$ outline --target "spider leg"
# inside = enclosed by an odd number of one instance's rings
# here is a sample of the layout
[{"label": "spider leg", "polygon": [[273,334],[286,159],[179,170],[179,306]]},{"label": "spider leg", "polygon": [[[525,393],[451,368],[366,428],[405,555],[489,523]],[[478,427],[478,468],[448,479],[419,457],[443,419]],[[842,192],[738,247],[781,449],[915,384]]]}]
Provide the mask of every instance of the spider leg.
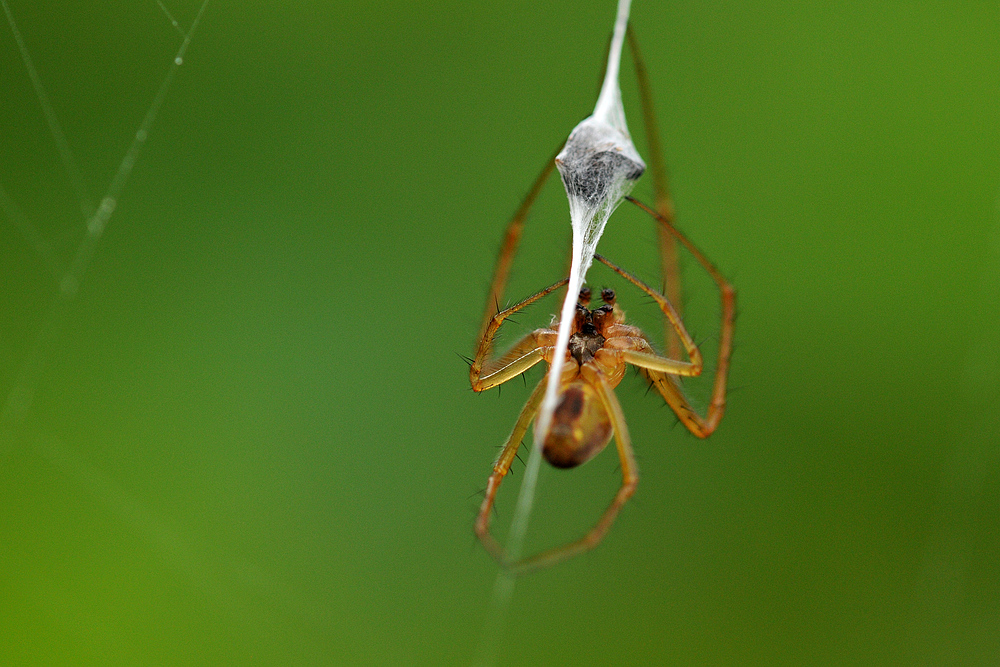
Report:
[{"label": "spider leg", "polygon": [[[648,75],[634,32],[629,24],[627,36],[634,63],[646,137],[648,157],[656,211],[664,218],[672,223],[674,219],[674,204],[669,193],[667,169],[664,161]],[[683,301],[677,244],[675,237],[663,226],[657,224],[657,229],[665,296],[674,304],[679,314],[683,315]],[[669,322],[664,321],[667,356],[677,358],[680,354],[680,340]]]},{"label": "spider leg", "polygon": [[[667,176],[652,101],[651,90],[646,69],[633,32],[630,26],[627,35],[635,66],[646,133],[655,201],[655,210],[631,197],[625,197],[647,213],[657,222],[663,275],[667,300],[676,306],[675,315],[682,314],[682,299],[677,244],[683,245],[712,277],[719,289],[721,302],[721,320],[718,356],[712,395],[706,418],[702,418],[693,411],[678,382],[669,372],[631,361],[641,367],[688,429],[698,437],[706,437],[714,431],[722,417],[725,409],[726,384],[732,347],[735,313],[735,290],[698,248],[674,226],[674,206],[667,187]],[[680,344],[687,344],[677,324],[667,315],[665,339],[668,357],[679,357]],[[647,287],[646,292],[657,297]]]},{"label": "spider leg", "polygon": [[623,355],[626,353],[635,354],[636,362],[626,359],[630,363],[643,367],[647,367],[646,363],[637,363],[646,356],[658,357],[663,362],[669,362],[664,368],[654,367],[667,372],[679,375],[695,376],[700,375],[703,364],[701,353],[682,323],[680,315],[668,298],[651,288],[635,276],[619,267],[601,255],[595,254],[596,259],[607,266],[630,282],[656,301],[673,331],[679,339],[691,361],[687,363],[653,354],[651,349],[644,349],[633,353],[627,350],[623,350]]},{"label": "spider leg", "polygon": [[479,335],[480,342],[485,335],[492,316],[500,309],[496,307],[503,299],[512,264],[517,252],[523,230],[524,223],[531,208],[555,166],[555,158],[563,148],[562,143],[546,163],[534,182],[531,188],[508,223],[494,269],[493,277],[487,297]]},{"label": "spider leg", "polygon": [[639,350],[620,350],[621,358],[626,362],[645,370],[651,370],[673,375],[693,377],[700,374],[701,368],[690,363],[681,361],[657,354],[652,349],[646,341],[645,349]]},{"label": "spider leg", "polygon": [[479,392],[501,384],[513,378],[527,370],[543,359],[544,349],[555,344],[555,332],[547,329],[538,329],[528,334],[518,342],[505,354],[497,358],[491,358],[495,334],[505,319],[566,284],[569,279],[563,279],[514,305],[493,315],[487,322],[478,342],[476,355],[470,366],[470,382],[474,391]]},{"label": "spider leg", "polygon": [[[654,381],[657,388],[692,433],[703,438],[711,434],[716,428],[724,413],[726,402],[726,387],[733,341],[735,314],[735,289],[697,247],[667,219],[644,204],[628,196],[628,200],[650,215],[685,247],[706,271],[717,285],[720,295],[720,332],[717,359],[712,393],[706,417],[702,418],[694,413],[675,379],[669,378],[669,382],[653,377],[654,371],[650,372],[650,379]],[[684,418],[678,408],[689,411],[691,416],[690,421]]]},{"label": "spider leg", "polygon": [[[620,459],[622,474],[622,484],[611,503],[593,527],[585,536],[574,542],[537,554],[506,566],[513,572],[518,575],[548,567],[594,548],[599,544],[614,522],[620,510],[634,493],[638,483],[638,470],[623,412],[613,390],[600,371],[588,364],[580,368],[584,379],[596,389],[602,404],[609,416]],[[500,563],[504,562],[501,551]]]},{"label": "spider leg", "polygon": [[530,424],[536,415],[545,392],[546,378],[538,383],[527,401],[518,418],[511,433],[493,467],[493,471],[489,477],[480,510],[474,525],[475,533],[486,549],[500,564],[505,563],[504,550],[489,531],[491,512],[500,483],[507,474]]},{"label": "spider leg", "polygon": [[529,333],[511,347],[506,353],[495,359],[485,359],[477,369],[475,360],[470,368],[470,380],[472,388],[477,393],[500,385],[528,370],[544,358],[545,350],[554,345],[557,333],[548,329],[537,329]]}]

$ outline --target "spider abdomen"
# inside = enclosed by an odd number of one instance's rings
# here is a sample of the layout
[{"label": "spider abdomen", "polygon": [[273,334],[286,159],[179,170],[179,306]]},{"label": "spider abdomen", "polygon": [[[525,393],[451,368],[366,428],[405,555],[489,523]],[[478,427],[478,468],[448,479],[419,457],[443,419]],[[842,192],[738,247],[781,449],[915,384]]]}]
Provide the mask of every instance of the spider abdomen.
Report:
[{"label": "spider abdomen", "polygon": [[543,444],[543,456],[553,466],[559,468],[570,468],[575,467],[591,459],[605,447],[611,439],[612,431],[610,420],[595,389],[584,381],[575,381],[564,386],[560,394],[550,427]]}]

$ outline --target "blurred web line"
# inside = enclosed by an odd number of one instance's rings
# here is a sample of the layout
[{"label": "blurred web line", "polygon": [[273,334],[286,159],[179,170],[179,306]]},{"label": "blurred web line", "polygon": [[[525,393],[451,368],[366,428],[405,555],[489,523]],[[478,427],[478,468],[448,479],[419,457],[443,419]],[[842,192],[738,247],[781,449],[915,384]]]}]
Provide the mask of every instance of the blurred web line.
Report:
[{"label": "blurred web line", "polygon": [[[236,562],[212,560],[210,552],[193,539],[188,539],[174,526],[162,520],[121,483],[43,428],[23,442],[54,468],[78,483],[169,567],[191,581],[211,607],[243,627],[247,625],[242,606],[232,604],[234,592],[277,605],[305,625],[312,625],[330,613],[325,603],[307,601],[306,593],[270,575],[263,565],[250,560]],[[86,209],[82,185],[78,193],[88,234],[79,244],[72,263],[67,267],[0,184],[0,209],[50,268],[59,285],[59,291],[54,297],[0,410],[0,456],[13,433],[14,423],[28,411],[49,350],[55,345],[70,302],[74,297],[132,169],[208,3],[203,0],[189,30],[185,33],[161,0],[156,2],[183,39],[170,67],[123,157],[98,209]],[[43,109],[71,181],[75,170],[80,184],[79,171],[11,13],[6,0],[0,0]]]},{"label": "blurred web line", "polygon": [[[184,32],[180,27],[178,21],[174,18],[166,7],[161,0],[157,0],[158,5],[164,13],[173,26],[183,38],[187,38],[190,33],[186,34]],[[192,25],[192,32],[194,28]]]},{"label": "blurred web line", "polygon": [[[17,373],[13,384],[0,411],[0,426],[23,416],[30,407],[45,360],[45,353],[54,339],[69,302],[74,298],[133,168],[136,160],[191,41],[208,1],[204,0],[187,33],[182,32],[183,40],[159,88],[96,211],[88,201],[76,161],[62,131],[6,0],[0,0],[9,24],[45,115],[65,168],[75,189],[86,221],[86,234],[59,283],[59,290],[51,304],[41,327]],[[37,231],[21,213],[3,190],[0,203],[35,249],[48,247]],[[49,264],[56,258],[43,252],[43,258]],[[177,25],[161,2],[161,6],[171,22]]]},{"label": "blurred web line", "polygon": [[48,124],[67,175],[73,188],[85,219],[90,217],[94,213],[94,208],[83,183],[82,175],[43,86],[41,80],[32,60],[6,0],[0,0],[13,35],[42,109],[43,113]]},{"label": "blurred web line", "polygon": [[[96,211],[87,205],[78,167],[40,81],[6,0],[0,0],[70,179],[78,193],[87,226],[87,235],[81,242],[70,265],[64,266],[51,247],[0,184],[0,208],[49,267],[59,283],[59,288],[26,355],[0,412],[0,443],[5,445],[12,435],[14,423],[28,411],[49,350],[55,345],[68,311],[67,305],[75,295],[127,180],[207,5],[204,0],[187,34],[182,31],[162,2],[157,2],[183,38],[181,45]],[[234,588],[274,600],[305,621],[320,617],[325,611],[318,607],[304,608],[299,592],[277,583],[253,563],[244,563],[234,577],[223,577],[222,573],[235,571],[231,563],[211,565],[205,551],[160,519],[133,494],[111,476],[77,453],[56,436],[42,431],[23,441],[53,467],[84,487],[102,505],[168,566],[188,579],[215,609],[229,614],[238,613],[230,602]]]}]

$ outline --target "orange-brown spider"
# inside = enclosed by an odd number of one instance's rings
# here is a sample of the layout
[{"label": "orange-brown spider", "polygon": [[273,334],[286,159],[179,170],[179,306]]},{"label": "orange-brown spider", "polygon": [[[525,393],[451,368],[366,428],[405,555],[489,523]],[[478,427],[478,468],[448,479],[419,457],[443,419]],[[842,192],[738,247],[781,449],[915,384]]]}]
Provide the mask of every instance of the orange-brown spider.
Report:
[{"label": "orange-brown spider", "polygon": [[[568,469],[590,460],[615,438],[622,470],[623,482],[614,499],[590,531],[579,540],[512,563],[489,531],[491,512],[500,483],[508,472],[524,435],[538,412],[545,390],[545,378],[534,388],[492,470],[475,524],[475,532],[489,553],[503,565],[518,573],[550,565],[597,546],[637,486],[638,472],[623,412],[614,392],[629,363],[639,369],[690,432],[702,439],[712,434],[723,415],[735,309],[735,290],[710,262],[673,224],[673,206],[668,193],[645,70],[631,30],[627,31],[637,75],[657,206],[655,210],[630,197],[625,198],[650,215],[658,226],[662,265],[669,298],[598,254],[594,257],[656,301],[665,319],[668,355],[657,354],[641,329],[628,324],[612,289],[601,292],[604,305],[590,310],[590,290],[581,290],[560,383],[560,392],[552,423],[543,438],[542,455],[551,465]],[[526,216],[555,163],[550,160],[509,223],[497,262],[470,374],[471,387],[476,393],[495,387],[519,375],[543,360],[551,365],[557,331],[546,327],[529,333],[499,357],[492,357],[494,337],[506,318],[567,284],[566,278],[498,313],[493,307],[503,296]],[[676,241],[686,248],[719,286],[721,304],[721,326],[712,395],[704,418],[691,407],[678,378],[702,373],[702,356],[671,302],[681,302]],[[678,358],[682,348],[688,361]]]}]

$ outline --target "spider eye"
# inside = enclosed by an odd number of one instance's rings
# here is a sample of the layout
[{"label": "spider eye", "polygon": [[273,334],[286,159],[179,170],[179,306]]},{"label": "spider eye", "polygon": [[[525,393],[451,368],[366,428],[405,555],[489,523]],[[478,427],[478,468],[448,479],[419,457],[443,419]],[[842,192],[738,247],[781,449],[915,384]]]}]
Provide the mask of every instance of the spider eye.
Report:
[{"label": "spider eye", "polygon": [[614,290],[609,288],[604,288],[601,293],[601,297],[604,302],[609,305],[614,305],[616,299],[616,295]]},{"label": "spider eye", "polygon": [[592,294],[591,289],[587,287],[583,287],[580,291],[578,299],[580,303],[585,306],[589,304],[591,300]]}]

